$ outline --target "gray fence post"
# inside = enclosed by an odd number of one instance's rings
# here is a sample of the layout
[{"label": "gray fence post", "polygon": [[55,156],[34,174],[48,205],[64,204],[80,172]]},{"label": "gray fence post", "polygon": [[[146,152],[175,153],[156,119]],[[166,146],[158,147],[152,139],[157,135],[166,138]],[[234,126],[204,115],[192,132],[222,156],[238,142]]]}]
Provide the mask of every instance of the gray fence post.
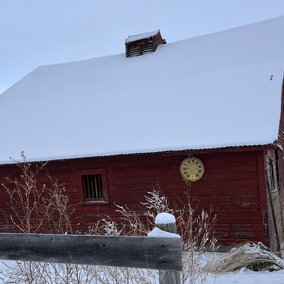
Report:
[{"label": "gray fence post", "polygon": [[[159,270],[159,283],[162,284],[179,284],[181,283],[180,279],[180,275],[179,271],[171,270]],[[176,233],[176,225],[173,215],[172,221],[174,221],[175,222],[168,223],[160,222],[159,221],[157,225],[157,217],[156,220],[156,226],[163,231],[169,232],[172,233]],[[164,214],[168,214],[166,213],[161,213]]]}]

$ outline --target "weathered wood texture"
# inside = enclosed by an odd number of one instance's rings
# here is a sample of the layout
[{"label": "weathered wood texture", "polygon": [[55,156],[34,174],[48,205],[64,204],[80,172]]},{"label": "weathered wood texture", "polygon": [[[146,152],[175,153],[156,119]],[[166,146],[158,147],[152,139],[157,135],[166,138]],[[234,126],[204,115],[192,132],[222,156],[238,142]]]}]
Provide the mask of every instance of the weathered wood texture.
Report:
[{"label": "weathered wood texture", "polygon": [[[119,222],[119,215],[115,210],[115,204],[127,206],[130,212],[137,211],[143,219],[143,214],[140,201],[145,201],[144,196],[154,189],[159,189],[162,194],[166,195],[172,205],[183,207],[189,197],[196,214],[202,209],[208,211],[212,209],[212,213],[217,215],[217,220],[215,228],[220,244],[231,245],[237,242],[252,241],[261,241],[267,244],[267,237],[265,213],[266,209],[265,183],[263,153],[267,147],[244,147],[225,149],[215,149],[199,151],[188,151],[102,157],[55,161],[51,161],[46,166],[53,177],[66,184],[66,188],[70,203],[75,207],[75,215],[73,215],[73,231],[85,231],[103,216],[107,215]],[[107,192],[108,198],[107,203],[89,203],[84,201],[80,172],[87,170],[105,169],[107,177]],[[205,172],[201,180],[193,183],[183,181],[180,175],[179,168],[181,161],[189,154],[194,154],[204,162]],[[5,182],[4,176],[17,177],[19,173],[15,166],[3,165],[0,168],[0,184]],[[4,191],[0,191],[0,208],[9,215],[10,211],[7,205],[8,197]],[[0,214],[0,231],[12,230],[13,226],[7,224],[7,220]],[[40,175],[38,183],[45,183],[47,179]]]},{"label": "weathered wood texture", "polygon": [[173,272],[162,270],[163,271],[159,271],[159,284],[178,284],[182,283],[180,281],[179,273],[177,272]]},{"label": "weathered wood texture", "polygon": [[281,114],[279,130],[277,143],[275,143],[276,148],[275,153],[275,158],[277,165],[277,176],[279,184],[278,193],[279,198],[279,202],[281,205],[281,217],[280,215],[281,223],[281,231],[278,232],[282,235],[282,241],[280,245],[283,251],[284,245],[284,205],[283,207],[284,201],[284,169],[283,165],[284,153],[284,81],[283,79],[282,86],[281,107]]},{"label": "weathered wood texture", "polygon": [[157,31],[157,34],[149,37],[146,36],[145,38],[138,40],[130,42],[125,43],[125,53],[126,57],[138,56],[144,54],[148,52],[154,52],[160,44],[165,44],[166,40],[162,38],[161,33]]},{"label": "weathered wood texture", "polygon": [[268,221],[270,241],[270,248],[274,251],[278,252],[282,250],[281,246],[283,242],[283,238],[282,233],[283,232],[282,225],[282,212],[281,198],[280,177],[279,172],[277,169],[277,156],[275,151],[267,151],[266,156],[266,176],[267,188],[268,210]]},{"label": "weathered wood texture", "polygon": [[181,250],[182,252],[181,241],[178,239],[137,237],[115,237],[76,235],[54,235],[32,234],[10,234],[2,233],[0,236],[0,258],[7,260],[21,260],[60,263],[87,264],[109,266],[115,266],[156,269],[178,270],[182,270]]},{"label": "weathered wood texture", "polygon": [[[159,271],[159,283],[162,284],[180,284],[180,275],[179,271],[160,270]],[[164,231],[172,233],[176,233],[176,223],[169,223],[167,224],[156,224],[157,227]]]}]

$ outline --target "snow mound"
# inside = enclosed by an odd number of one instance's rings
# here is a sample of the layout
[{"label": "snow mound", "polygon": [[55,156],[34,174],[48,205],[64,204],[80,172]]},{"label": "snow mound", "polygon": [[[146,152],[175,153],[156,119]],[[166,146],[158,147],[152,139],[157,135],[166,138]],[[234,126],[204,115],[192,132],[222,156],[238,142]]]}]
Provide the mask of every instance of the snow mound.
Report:
[{"label": "snow mound", "polygon": [[156,238],[176,238],[180,239],[181,238],[180,235],[164,231],[156,227],[146,236]]},{"label": "snow mound", "polygon": [[160,213],[156,216],[155,220],[155,224],[164,224],[175,223],[176,221],[175,217],[173,217],[175,216],[169,213],[163,212],[164,213]]}]

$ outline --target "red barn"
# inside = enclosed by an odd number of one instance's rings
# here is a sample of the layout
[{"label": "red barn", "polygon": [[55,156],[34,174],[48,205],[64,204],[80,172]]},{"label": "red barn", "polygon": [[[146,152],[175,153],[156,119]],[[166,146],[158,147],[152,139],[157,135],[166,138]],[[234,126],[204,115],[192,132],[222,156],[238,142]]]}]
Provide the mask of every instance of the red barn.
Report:
[{"label": "red barn", "polygon": [[[170,200],[183,200],[187,189],[197,210],[212,208],[217,215],[215,230],[220,243],[226,245],[242,241],[262,241],[279,250],[282,245],[282,227],[281,208],[283,188],[283,141],[284,129],[282,91],[284,52],[284,17],[274,19],[204,36],[166,44],[159,31],[128,37],[126,41],[126,54],[39,67],[0,95],[0,129],[1,137],[0,160],[0,181],[5,182],[4,177],[18,174],[16,167],[9,162],[9,157],[17,158],[23,149],[31,162],[48,161],[47,168],[52,176],[65,183],[70,202],[76,207],[76,226],[84,231],[99,216],[112,215],[116,204],[127,205],[131,210],[137,209],[147,192],[160,188]],[[1,201],[2,212],[6,210],[7,197],[2,190]],[[8,229],[2,217],[0,230]]]}]

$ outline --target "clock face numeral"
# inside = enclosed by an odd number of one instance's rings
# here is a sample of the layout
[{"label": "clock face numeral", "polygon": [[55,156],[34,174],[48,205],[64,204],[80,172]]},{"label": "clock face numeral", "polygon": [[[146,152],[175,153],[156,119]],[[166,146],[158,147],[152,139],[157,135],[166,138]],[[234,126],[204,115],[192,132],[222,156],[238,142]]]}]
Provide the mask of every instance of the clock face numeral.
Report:
[{"label": "clock face numeral", "polygon": [[201,160],[195,157],[189,157],[185,159],[184,159],[181,164],[180,167],[180,172],[182,176],[185,180],[194,182],[195,181],[199,180],[203,176],[204,170],[204,166]]}]

